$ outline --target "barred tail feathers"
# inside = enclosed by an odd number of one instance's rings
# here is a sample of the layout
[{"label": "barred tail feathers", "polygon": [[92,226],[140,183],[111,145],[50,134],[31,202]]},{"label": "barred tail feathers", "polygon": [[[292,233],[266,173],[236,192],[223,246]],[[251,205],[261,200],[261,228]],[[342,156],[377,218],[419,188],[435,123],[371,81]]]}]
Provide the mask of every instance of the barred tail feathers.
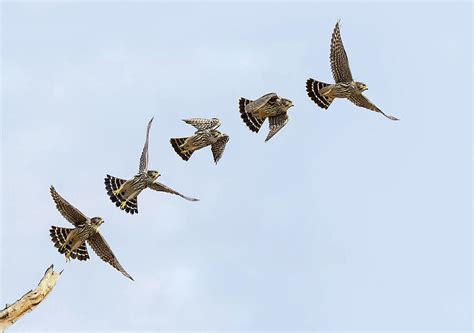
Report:
[{"label": "barred tail feathers", "polygon": [[[75,229],[52,226],[50,232],[51,239],[55,246],[61,254],[65,254],[65,253],[70,251],[73,245],[70,242],[66,244],[66,241],[69,233]],[[85,242],[84,243],[72,252],[71,252],[70,257],[73,259],[77,259],[82,261],[86,261],[90,258],[88,254],[87,248]]]},{"label": "barred tail feathers", "polygon": [[256,117],[254,114],[246,112],[245,109],[246,105],[250,103],[252,101],[242,97],[239,101],[239,110],[241,114],[241,117],[244,122],[249,128],[252,132],[258,133],[265,119],[261,119]]},{"label": "barred tail feathers", "polygon": [[[133,214],[138,213],[138,209],[137,198],[126,200],[123,193],[116,193],[120,188],[126,181],[126,180],[111,176],[107,174],[107,176],[104,180],[106,190],[111,200],[115,205],[121,209],[126,211],[128,213]],[[122,203],[126,201],[125,206],[122,206]]]},{"label": "barred tail feathers", "polygon": [[319,106],[324,109],[328,109],[334,98],[333,97],[329,97],[322,95],[319,91],[323,88],[328,86],[331,84],[324,83],[310,78],[306,82],[306,89],[307,93],[311,100],[312,100]]},{"label": "barred tail feathers", "polygon": [[183,138],[172,138],[171,137],[170,142],[175,151],[184,161],[188,161],[193,153],[195,151],[188,151],[183,149],[182,146],[186,140],[187,139],[189,139],[185,137]]}]

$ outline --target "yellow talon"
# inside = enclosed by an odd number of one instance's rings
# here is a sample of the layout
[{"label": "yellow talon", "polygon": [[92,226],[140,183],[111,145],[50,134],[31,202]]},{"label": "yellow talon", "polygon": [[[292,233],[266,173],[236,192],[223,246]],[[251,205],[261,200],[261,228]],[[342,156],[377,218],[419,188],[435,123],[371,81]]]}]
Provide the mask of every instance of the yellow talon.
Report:
[{"label": "yellow talon", "polygon": [[120,209],[124,209],[126,205],[126,202],[128,201],[124,201],[122,202],[120,207],[122,208]]}]

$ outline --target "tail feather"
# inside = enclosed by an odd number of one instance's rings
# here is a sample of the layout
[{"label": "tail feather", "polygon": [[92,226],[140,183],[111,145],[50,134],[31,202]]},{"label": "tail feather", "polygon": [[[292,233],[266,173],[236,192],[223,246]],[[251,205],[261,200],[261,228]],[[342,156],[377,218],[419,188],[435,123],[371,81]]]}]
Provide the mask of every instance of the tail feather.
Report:
[{"label": "tail feather", "polygon": [[195,151],[186,151],[183,149],[181,147],[188,138],[184,137],[186,138],[172,138],[171,137],[170,142],[175,151],[184,161],[188,161],[193,153]]},{"label": "tail feather", "polygon": [[240,98],[239,103],[239,110],[241,114],[241,117],[246,125],[248,126],[251,131],[258,133],[265,119],[261,119],[257,117],[256,117],[251,113],[246,112],[245,110],[245,106],[251,102],[250,100],[244,98]]},{"label": "tail feather", "polygon": [[[73,245],[70,242],[66,244],[66,241],[69,233],[75,229],[52,226],[50,230],[50,235],[55,247],[58,248],[58,252],[64,254],[70,251]],[[69,256],[73,259],[77,259],[83,261],[87,260],[90,258],[88,254],[87,248],[85,242],[81,246],[73,251]],[[64,244],[65,246],[61,248]]]},{"label": "tail feather", "polygon": [[309,97],[319,106],[324,109],[328,109],[334,98],[325,96],[321,94],[320,94],[319,90],[330,85],[330,84],[325,83],[312,79],[308,79],[306,82],[306,90]]},{"label": "tail feather", "polygon": [[[107,174],[107,176],[104,180],[106,190],[111,200],[116,206],[125,211],[132,214],[138,213],[138,209],[137,198],[127,200],[127,202],[123,192],[117,194],[113,192],[117,191],[126,181],[126,180],[111,176]],[[122,208],[122,204],[125,200],[126,202],[125,207]]]}]

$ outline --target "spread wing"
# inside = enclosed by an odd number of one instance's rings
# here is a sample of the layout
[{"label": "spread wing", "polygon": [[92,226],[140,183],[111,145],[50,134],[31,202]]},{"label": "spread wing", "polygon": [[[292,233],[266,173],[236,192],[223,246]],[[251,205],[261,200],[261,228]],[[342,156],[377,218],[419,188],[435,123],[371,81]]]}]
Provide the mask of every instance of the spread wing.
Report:
[{"label": "spread wing", "polygon": [[213,154],[214,160],[217,165],[218,160],[219,161],[222,156],[225,149],[226,145],[229,140],[229,136],[225,134],[223,134],[216,142],[212,144],[211,149],[211,150]]},{"label": "spread wing", "polygon": [[288,115],[289,114],[286,113],[275,116],[269,117],[269,126],[270,130],[265,141],[266,142],[269,140],[279,131],[288,123],[289,119]]},{"label": "spread wing", "polygon": [[199,131],[201,131],[211,129],[215,129],[219,127],[220,125],[220,120],[216,118],[209,119],[201,118],[193,118],[191,119],[183,119],[184,122],[191,125],[197,129]]},{"label": "spread wing", "polygon": [[368,99],[364,96],[361,94],[357,94],[355,95],[350,97],[349,100],[359,107],[362,107],[380,113],[389,119],[394,120],[399,120],[399,119],[393,116],[385,114],[385,113],[376,106]]},{"label": "spread wing", "polygon": [[199,199],[192,198],[185,196],[178,192],[158,182],[156,182],[148,186],[152,189],[156,191],[160,191],[169,193],[177,195],[189,201],[199,201]]},{"label": "spread wing", "polygon": [[147,171],[148,167],[148,151],[149,137],[149,133],[151,128],[152,120],[153,122],[153,117],[152,117],[148,124],[147,129],[146,135],[146,139],[140,159],[139,172],[139,173],[143,173]]},{"label": "spread wing", "polygon": [[73,206],[67,201],[58,194],[53,186],[50,187],[50,192],[57,209],[61,214],[64,218],[77,227],[83,227],[88,219],[83,213]]},{"label": "spread wing", "polygon": [[272,99],[274,98],[278,98],[277,94],[273,93],[270,93],[265,95],[254,101],[249,102],[245,107],[245,112],[250,113],[252,113],[259,109],[266,104]]},{"label": "spread wing", "polygon": [[339,22],[337,22],[332,35],[331,43],[330,56],[331,68],[334,79],[336,83],[341,82],[352,82],[353,80],[351,72],[349,65],[348,58],[341,38],[339,26]]},{"label": "spread wing", "polygon": [[118,260],[113,253],[109,246],[105,240],[99,232],[98,232],[92,236],[87,240],[89,244],[97,255],[105,262],[109,263],[111,265],[119,271],[125,276],[133,280],[133,279],[124,269],[121,265]]}]

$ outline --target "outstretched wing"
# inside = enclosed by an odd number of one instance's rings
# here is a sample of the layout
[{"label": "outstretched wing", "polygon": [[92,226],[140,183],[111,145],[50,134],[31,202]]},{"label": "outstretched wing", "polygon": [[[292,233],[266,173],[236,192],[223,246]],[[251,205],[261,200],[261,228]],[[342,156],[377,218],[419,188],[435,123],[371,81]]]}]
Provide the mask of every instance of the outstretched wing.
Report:
[{"label": "outstretched wing", "polygon": [[191,125],[197,129],[199,131],[201,131],[211,129],[215,129],[219,127],[220,125],[220,120],[217,118],[208,119],[202,118],[192,118],[190,119],[183,119],[184,122]]},{"label": "outstretched wing", "polygon": [[353,80],[351,72],[349,65],[348,59],[342,40],[339,27],[339,20],[334,29],[332,36],[331,43],[330,56],[331,68],[334,79],[336,83],[341,82],[352,82]]},{"label": "outstretched wing", "polygon": [[214,160],[217,165],[218,160],[219,161],[222,156],[225,149],[226,145],[229,140],[229,136],[225,134],[223,134],[216,142],[212,144],[211,149],[211,150],[213,154]]},{"label": "outstretched wing", "polygon": [[269,102],[270,100],[274,98],[278,98],[278,97],[276,93],[270,93],[265,95],[254,101],[249,102],[245,107],[245,112],[250,113],[252,113],[259,109]]},{"label": "outstretched wing", "polygon": [[50,192],[57,209],[61,214],[64,218],[77,227],[83,227],[88,219],[83,213],[73,206],[67,201],[58,194],[53,186],[50,187]]},{"label": "outstretched wing", "polygon": [[152,122],[154,118],[152,117],[148,124],[147,129],[146,135],[146,139],[140,159],[139,172],[139,173],[143,173],[147,171],[148,167],[148,150],[149,138],[149,134],[151,127]]},{"label": "outstretched wing", "polygon": [[169,193],[177,195],[189,201],[199,201],[199,199],[192,198],[185,196],[178,192],[158,182],[155,182],[149,186],[152,189],[156,191],[160,191]]},{"label": "outstretched wing", "polygon": [[104,261],[111,265],[119,271],[125,276],[133,280],[133,279],[124,269],[121,265],[118,260],[113,253],[109,246],[105,240],[99,232],[97,232],[88,239],[87,241],[97,255]]},{"label": "outstretched wing", "polygon": [[355,94],[349,98],[349,100],[359,107],[362,107],[380,113],[389,119],[394,120],[399,120],[399,119],[393,116],[385,114],[385,113],[376,106],[367,98],[361,94]]},{"label": "outstretched wing", "polygon": [[288,115],[289,114],[286,113],[275,116],[269,117],[269,126],[270,130],[265,141],[266,142],[269,140],[279,131],[288,123],[289,119]]}]

